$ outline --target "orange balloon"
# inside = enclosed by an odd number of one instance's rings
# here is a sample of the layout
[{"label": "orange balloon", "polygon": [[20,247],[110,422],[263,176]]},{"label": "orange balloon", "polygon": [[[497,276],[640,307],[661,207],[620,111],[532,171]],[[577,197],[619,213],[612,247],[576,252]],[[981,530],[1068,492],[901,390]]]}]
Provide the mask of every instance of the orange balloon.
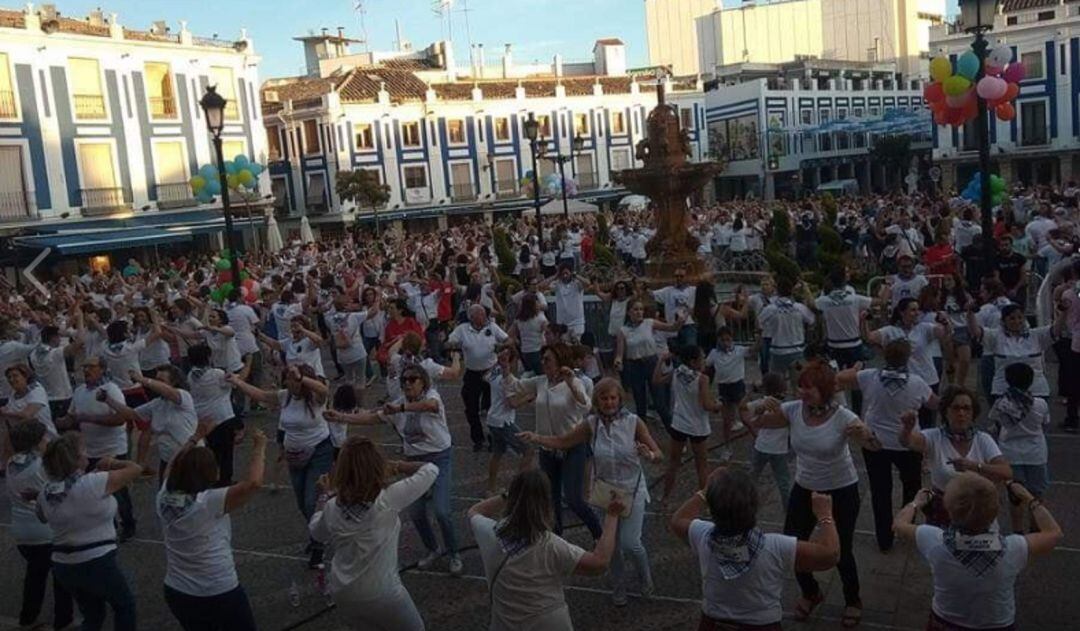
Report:
[{"label": "orange balloon", "polygon": [[1012,101],[1018,96],[1020,89],[1017,83],[1009,83],[1005,95],[999,100],[1006,101]]},{"label": "orange balloon", "polygon": [[1001,103],[995,110],[996,116],[1003,121],[1010,121],[1014,119],[1016,115],[1015,107],[1011,103],[1005,102],[1007,103]]}]

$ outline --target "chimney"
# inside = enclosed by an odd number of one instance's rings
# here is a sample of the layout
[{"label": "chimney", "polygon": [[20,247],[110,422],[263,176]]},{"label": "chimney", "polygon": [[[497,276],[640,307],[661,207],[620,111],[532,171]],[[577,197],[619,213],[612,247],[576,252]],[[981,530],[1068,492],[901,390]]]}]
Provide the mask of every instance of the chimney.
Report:
[{"label": "chimney", "polygon": [[486,59],[484,46],[482,43],[478,45],[478,59],[479,77],[484,79],[485,73]]},{"label": "chimney", "polygon": [[87,20],[90,26],[98,27],[105,26],[106,23],[103,11],[99,8],[98,8],[90,12]]},{"label": "chimney", "polygon": [[511,78],[513,65],[512,60],[512,45],[508,43],[505,47],[502,63],[503,63],[503,78],[506,79]]},{"label": "chimney", "polygon": [[563,59],[561,54],[556,54],[554,57],[554,64],[553,62],[555,77],[563,77]]},{"label": "chimney", "polygon": [[340,39],[344,39],[344,28],[340,26],[338,27],[337,28],[337,37]]}]

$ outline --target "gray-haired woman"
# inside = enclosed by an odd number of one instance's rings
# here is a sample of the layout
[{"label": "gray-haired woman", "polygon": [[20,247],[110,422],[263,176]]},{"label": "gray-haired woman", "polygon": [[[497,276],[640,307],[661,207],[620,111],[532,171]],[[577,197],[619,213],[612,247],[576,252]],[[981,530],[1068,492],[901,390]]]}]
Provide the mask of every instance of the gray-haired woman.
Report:
[{"label": "gray-haired woman", "polygon": [[[793,572],[825,571],[836,565],[840,554],[839,538],[832,517],[832,496],[821,493],[812,493],[811,504],[817,523],[808,541],[800,541],[796,537],[775,533],[764,533],[757,528],[758,495],[753,479],[744,471],[719,468],[711,475],[707,488],[692,495],[673,515],[669,524],[672,531],[680,540],[689,545],[697,557],[702,575],[703,605],[699,631],[744,630],[768,631],[779,630],[783,612],[781,600],[784,583]],[[712,521],[697,518],[707,505]]]},{"label": "gray-haired woman", "polygon": [[491,616],[490,631],[519,631],[523,629],[542,629],[546,631],[570,631],[573,627],[563,592],[563,583],[572,575],[599,576],[607,570],[614,550],[618,518],[624,507],[616,500],[607,506],[602,534],[593,551],[587,552],[552,532],[554,517],[551,501],[550,481],[538,468],[518,473],[511,482],[507,493],[479,502],[468,510],[468,519],[480,551],[490,592]]}]

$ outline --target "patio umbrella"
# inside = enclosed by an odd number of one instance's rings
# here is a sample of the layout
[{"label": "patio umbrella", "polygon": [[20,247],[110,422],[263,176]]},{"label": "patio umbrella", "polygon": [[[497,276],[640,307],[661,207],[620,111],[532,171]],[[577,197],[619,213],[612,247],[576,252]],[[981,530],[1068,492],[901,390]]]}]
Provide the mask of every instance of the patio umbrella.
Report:
[{"label": "patio umbrella", "polygon": [[283,241],[275,216],[270,214],[267,224],[267,248],[271,253],[275,253],[281,250],[284,245]]}]

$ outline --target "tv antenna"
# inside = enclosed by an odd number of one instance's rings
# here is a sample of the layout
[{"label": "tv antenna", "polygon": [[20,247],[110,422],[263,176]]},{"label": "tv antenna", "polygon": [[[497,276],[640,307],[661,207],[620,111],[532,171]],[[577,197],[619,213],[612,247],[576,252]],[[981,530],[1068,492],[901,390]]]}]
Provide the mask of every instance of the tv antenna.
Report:
[{"label": "tv antenna", "polygon": [[361,37],[364,47],[364,52],[370,52],[369,41],[366,25],[366,16],[367,10],[365,6],[365,0],[354,0],[354,12],[357,14],[360,27]]}]

